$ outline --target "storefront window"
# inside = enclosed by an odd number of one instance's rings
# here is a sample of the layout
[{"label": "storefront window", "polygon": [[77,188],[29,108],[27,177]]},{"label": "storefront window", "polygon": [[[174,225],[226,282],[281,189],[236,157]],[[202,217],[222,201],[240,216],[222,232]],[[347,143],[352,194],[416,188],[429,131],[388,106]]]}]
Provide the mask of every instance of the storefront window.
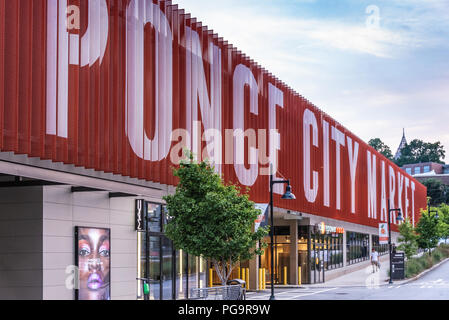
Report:
[{"label": "storefront window", "polygon": [[329,235],[326,235],[326,240],[328,248],[328,256],[327,261],[326,270],[330,270],[338,268],[343,267],[343,235],[341,234],[333,234]]},{"label": "storefront window", "polygon": [[[331,270],[343,267],[343,234],[335,232],[330,232],[323,234],[316,231],[312,226],[298,226],[298,265],[301,269],[301,283],[316,283],[323,282],[325,279],[324,271]],[[275,284],[282,284],[286,279],[289,284],[291,245],[291,240],[289,227],[275,227],[274,244],[274,274]],[[268,247],[260,258],[260,267],[267,269],[267,283],[269,283],[271,278],[270,274],[271,266],[270,237],[266,237],[265,241],[268,243]]]},{"label": "storefront window", "polygon": [[162,206],[160,205],[148,203],[147,205],[148,211],[148,215],[149,223],[148,221],[149,231],[152,232],[162,232],[162,216],[161,214],[162,210]]},{"label": "storefront window", "polygon": [[165,237],[161,237],[162,241],[162,277],[161,282],[163,294],[163,300],[169,300],[173,299],[173,293],[172,295],[173,287],[173,252],[172,243],[169,239]]},{"label": "storefront window", "polygon": [[384,255],[388,254],[388,244],[384,244],[380,245],[379,242],[379,236],[377,235],[372,235],[372,243],[373,247],[379,254],[380,255]]},{"label": "storefront window", "polygon": [[189,255],[188,258],[188,274],[189,290],[193,289],[194,288],[198,288],[199,284],[198,273],[197,274],[198,268],[197,261],[197,257]]},{"label": "storefront window", "polygon": [[176,299],[186,299],[187,297],[186,290],[187,292],[187,282],[186,271],[187,259],[187,255],[184,251],[180,250],[176,252]]},{"label": "storefront window", "polygon": [[[147,203],[148,210],[145,219],[147,220],[146,231],[138,233],[138,243],[139,251],[138,258],[139,262],[138,267],[138,278],[145,278],[149,279],[150,294],[149,296],[150,300],[158,300],[187,299],[190,289],[206,287],[207,283],[206,278],[207,272],[205,260],[194,256],[189,255],[181,251],[174,251],[173,244],[171,240],[167,238],[163,232],[164,225],[168,220],[167,213],[163,205]],[[143,282],[139,280],[137,293],[138,299],[143,299]]]},{"label": "storefront window", "polygon": [[364,234],[353,232],[347,232],[347,244],[346,242],[347,250],[347,258],[348,264],[353,264],[368,260],[369,258],[369,234]]}]

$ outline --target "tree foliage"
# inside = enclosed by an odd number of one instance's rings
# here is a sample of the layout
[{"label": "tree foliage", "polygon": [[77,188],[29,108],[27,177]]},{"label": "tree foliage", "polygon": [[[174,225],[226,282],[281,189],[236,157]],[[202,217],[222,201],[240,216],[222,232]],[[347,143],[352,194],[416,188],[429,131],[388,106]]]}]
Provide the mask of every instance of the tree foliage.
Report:
[{"label": "tree foliage", "polygon": [[221,178],[207,162],[195,163],[192,154],[189,154],[190,160],[181,162],[179,169],[174,169],[174,174],[180,181],[175,194],[164,197],[169,212],[170,220],[166,227],[165,232],[177,249],[181,249],[190,254],[208,259],[212,262],[223,285],[227,282],[235,265],[239,261],[245,261],[263,253],[262,248],[256,248],[259,241],[268,234],[268,227],[258,229],[257,232],[253,232],[253,225],[260,212],[249,199],[248,195],[244,193],[237,187],[231,184],[227,185],[223,184]]},{"label": "tree foliage", "polygon": [[427,189],[427,195],[430,199],[430,204],[433,206],[439,206],[440,204],[449,202],[449,186],[436,179],[431,178],[429,179],[423,180],[422,183]]},{"label": "tree foliage", "polygon": [[383,155],[388,159],[393,160],[393,155],[391,150],[388,145],[387,145],[379,138],[374,138],[369,141],[368,144]]},{"label": "tree foliage", "polygon": [[431,212],[435,209],[431,209],[430,216],[427,210],[422,210],[420,219],[416,228],[416,231],[418,235],[417,241],[419,248],[426,249],[431,249],[436,247],[439,241],[440,237],[438,230],[439,219],[436,218],[435,213]]},{"label": "tree foliage", "polygon": [[443,160],[445,157],[445,151],[443,147],[440,142],[428,143],[418,139],[415,139],[405,146],[401,151],[401,156],[395,161],[397,165],[401,167],[407,164],[422,163],[428,162],[432,162],[444,164]]},{"label": "tree foliage", "polygon": [[449,207],[448,205],[443,203],[439,206],[438,210],[439,216],[438,227],[438,231],[440,238],[442,238],[446,240],[449,238]]},{"label": "tree foliage", "polygon": [[418,236],[415,231],[415,229],[409,219],[406,219],[403,223],[399,225],[400,236],[398,239],[399,244],[398,249],[404,252],[408,260],[409,259],[416,254],[418,248],[418,244],[417,242]]}]

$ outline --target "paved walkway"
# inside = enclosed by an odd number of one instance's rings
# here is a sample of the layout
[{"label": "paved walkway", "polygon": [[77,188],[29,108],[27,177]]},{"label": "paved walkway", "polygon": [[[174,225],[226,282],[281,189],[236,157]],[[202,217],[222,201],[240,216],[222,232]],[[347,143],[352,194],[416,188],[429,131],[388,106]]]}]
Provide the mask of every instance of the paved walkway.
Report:
[{"label": "paved walkway", "polygon": [[334,287],[357,286],[364,287],[368,286],[379,285],[383,285],[388,284],[389,278],[387,271],[388,267],[388,263],[383,262],[380,269],[373,273],[373,267],[370,265],[360,270],[352,272],[334,279],[327,281],[324,283],[320,284],[304,285],[304,287]]},{"label": "paved walkway", "polygon": [[[343,287],[368,287],[388,285],[389,283],[389,276],[387,272],[389,265],[389,261],[385,256],[381,260],[381,267],[378,271],[373,273],[373,268],[371,264],[369,264],[365,267],[359,270],[351,272],[345,275],[336,278],[331,280],[327,280],[325,283],[311,284],[304,284],[300,286],[282,286],[280,285],[274,287],[279,288],[320,288]],[[401,283],[401,281],[395,281],[395,283]]]}]

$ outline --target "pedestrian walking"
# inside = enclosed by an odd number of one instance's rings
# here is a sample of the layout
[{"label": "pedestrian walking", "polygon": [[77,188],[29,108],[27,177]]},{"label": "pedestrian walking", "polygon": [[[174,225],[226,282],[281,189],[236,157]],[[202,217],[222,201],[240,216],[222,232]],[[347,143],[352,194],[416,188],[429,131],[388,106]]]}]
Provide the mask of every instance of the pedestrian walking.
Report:
[{"label": "pedestrian walking", "polygon": [[377,251],[376,251],[374,247],[372,250],[371,257],[371,262],[373,269],[373,273],[377,272],[380,267],[379,260],[379,256]]}]

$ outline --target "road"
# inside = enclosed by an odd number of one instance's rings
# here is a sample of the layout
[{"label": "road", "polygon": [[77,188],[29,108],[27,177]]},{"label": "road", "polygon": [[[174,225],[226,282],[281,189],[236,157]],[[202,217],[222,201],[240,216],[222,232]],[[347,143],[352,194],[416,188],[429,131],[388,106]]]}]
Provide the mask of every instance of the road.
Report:
[{"label": "road", "polygon": [[[446,262],[437,268],[429,272],[417,280],[401,285],[396,284],[385,286],[349,287],[333,287],[284,289],[275,289],[275,295],[277,300],[449,300],[449,262]],[[249,292],[247,300],[268,300],[270,295],[269,291],[255,293]]]}]

